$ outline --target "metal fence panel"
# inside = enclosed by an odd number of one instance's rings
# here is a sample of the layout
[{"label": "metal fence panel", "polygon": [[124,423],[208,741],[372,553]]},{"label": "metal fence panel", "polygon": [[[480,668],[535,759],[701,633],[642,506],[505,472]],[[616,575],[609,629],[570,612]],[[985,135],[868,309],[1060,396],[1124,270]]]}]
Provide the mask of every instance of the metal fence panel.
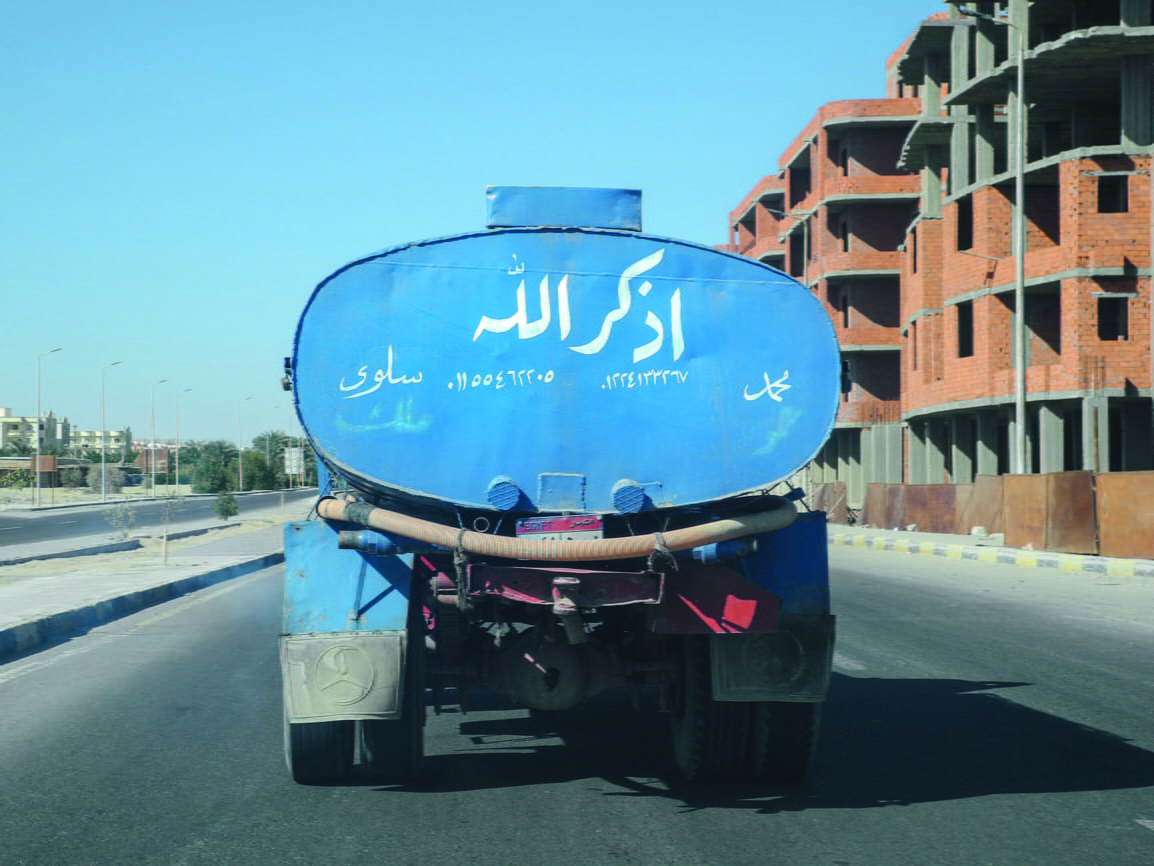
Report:
[{"label": "metal fence panel", "polygon": [[1154,559],[1154,472],[1107,473],[1096,475],[1097,498],[1097,517],[1100,539],[1101,556]]},{"label": "metal fence panel", "polygon": [[1047,520],[1046,533],[1047,549],[1067,553],[1096,555],[1098,551],[1098,536],[1096,518],[1094,484],[1094,474],[1088,470],[1047,474]]}]

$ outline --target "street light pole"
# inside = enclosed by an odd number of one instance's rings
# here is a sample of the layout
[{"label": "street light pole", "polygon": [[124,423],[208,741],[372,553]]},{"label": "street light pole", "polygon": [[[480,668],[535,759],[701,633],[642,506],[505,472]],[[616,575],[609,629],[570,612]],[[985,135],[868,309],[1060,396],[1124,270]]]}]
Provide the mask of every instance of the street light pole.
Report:
[{"label": "street light pole", "polygon": [[101,499],[102,503],[106,501],[106,438],[105,403],[105,370],[113,366],[119,365],[121,362],[117,361],[103,366],[101,369],[101,429],[100,433],[101,439]]},{"label": "street light pole", "polygon": [[176,474],[176,486],[177,492],[179,495],[180,481],[179,465],[180,445],[179,420],[180,414],[180,397],[182,393],[186,393],[192,390],[190,387],[178,392],[176,396],[176,416],[175,420],[176,428],[175,456]]},{"label": "street light pole", "polygon": [[241,425],[242,406],[243,402],[253,399],[249,396],[238,401],[238,438],[237,442],[238,446],[238,492],[243,492],[243,451]]},{"label": "street light pole", "polygon": [[42,436],[41,425],[41,390],[40,359],[46,355],[61,351],[61,347],[37,355],[37,372],[36,437],[37,442],[36,453],[36,489],[35,504],[38,508],[41,503],[40,491],[41,487],[41,440]]},{"label": "street light pole", "polygon": [[959,6],[958,11],[962,15],[1013,28],[1017,34],[1017,77],[1016,88],[1017,102],[1015,116],[1015,199],[1012,229],[1012,252],[1015,259],[1015,303],[1013,333],[1015,376],[1015,431],[1013,439],[1012,474],[1026,474],[1026,382],[1025,335],[1025,272],[1026,220],[1024,190],[1024,175],[1027,156],[1026,147],[1027,117],[1024,70],[1027,36],[1020,26],[1011,21]]},{"label": "street light pole", "polygon": [[271,473],[272,469],[271,464],[271,450],[270,446],[271,434],[271,411],[279,408],[279,404],[266,408],[266,465]]},{"label": "street light pole", "polygon": [[152,427],[151,436],[152,440],[150,449],[151,461],[151,487],[152,496],[156,497],[156,448],[155,425],[155,392],[156,386],[164,383],[169,380],[163,379],[154,383],[151,388],[151,423]]}]

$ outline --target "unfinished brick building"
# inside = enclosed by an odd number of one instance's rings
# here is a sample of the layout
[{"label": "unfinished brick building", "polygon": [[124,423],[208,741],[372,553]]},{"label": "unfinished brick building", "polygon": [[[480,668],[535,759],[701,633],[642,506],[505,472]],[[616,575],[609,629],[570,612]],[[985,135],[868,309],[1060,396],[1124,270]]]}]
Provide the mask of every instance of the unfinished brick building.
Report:
[{"label": "unfinished brick building", "polygon": [[[823,106],[782,156],[777,173],[762,180],[730,215],[732,249],[787,270],[812,288],[834,320],[843,354],[843,404],[831,441],[811,466],[811,481],[845,481],[850,507],[860,507],[867,482],[968,484],[976,475],[1073,470],[1126,471],[1154,468],[1151,329],[1152,161],[1154,138],[1154,21],[1151,0],[1011,0],[962,3],[926,20],[887,61],[886,99],[842,101]],[[1024,33],[1025,151],[1021,177],[1025,192],[1023,363],[1014,354],[1015,295],[1019,285],[1012,240],[1017,167],[1018,32]],[[1018,446],[1018,407],[1026,418]]]}]

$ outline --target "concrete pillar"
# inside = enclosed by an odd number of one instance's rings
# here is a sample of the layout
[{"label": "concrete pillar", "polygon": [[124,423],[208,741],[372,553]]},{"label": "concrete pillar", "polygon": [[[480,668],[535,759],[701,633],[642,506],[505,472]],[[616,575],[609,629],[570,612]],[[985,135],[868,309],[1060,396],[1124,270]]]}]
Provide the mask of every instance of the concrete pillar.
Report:
[{"label": "concrete pillar", "polygon": [[890,424],[881,428],[885,455],[886,472],[885,476],[879,479],[888,483],[899,484],[904,482],[903,459],[904,428],[899,424]]},{"label": "concrete pillar", "polygon": [[[951,132],[950,153],[949,189],[951,195],[956,195],[970,183],[971,177],[969,137],[971,133],[968,120],[970,113],[968,106],[950,106],[950,116],[955,121]],[[953,27],[950,55],[951,69],[951,89],[958,90],[969,80],[972,72],[969,68],[970,48],[970,27]]]},{"label": "concrete pillar", "polygon": [[924,150],[924,159],[925,165],[921,172],[922,179],[921,210],[924,218],[942,218],[942,182],[943,158],[942,147],[935,145],[927,145]]},{"label": "concrete pillar", "polygon": [[952,431],[951,437],[953,452],[952,457],[954,484],[969,484],[973,482],[974,474],[974,431],[973,416],[966,414],[954,415],[950,420]]},{"label": "concrete pillar", "polygon": [[876,456],[874,428],[863,428],[860,432],[860,447],[862,463],[863,480],[865,484],[876,482],[879,478],[879,474],[884,470],[884,466],[879,465],[876,461]]},{"label": "concrete pillar", "polygon": [[927,450],[926,437],[926,421],[910,421],[908,428],[909,468],[909,484],[926,484],[926,454]]},{"label": "concrete pillar", "polygon": [[1039,467],[1042,474],[1061,472],[1064,468],[1064,419],[1058,406],[1050,402],[1041,404],[1038,408],[1039,416],[1039,433],[1038,437],[1039,457]]},{"label": "concrete pillar", "polygon": [[994,476],[998,475],[998,437],[997,416],[995,412],[986,411],[977,414],[976,474]]},{"label": "concrete pillar", "polygon": [[[1020,28],[1022,32],[1028,34],[1029,30],[1030,5],[1033,0],[1009,0],[1009,20],[1015,25]],[[1007,30],[1012,30],[1012,28],[1003,28]],[[1013,54],[1013,50],[1011,50],[1011,57]]]},{"label": "concrete pillar", "polygon": [[850,466],[851,456],[846,434],[850,431],[842,430],[836,430],[835,435],[837,442],[837,452],[836,479],[842,481],[848,482],[850,477]]},{"label": "concrete pillar", "polygon": [[1089,396],[1082,399],[1082,441],[1083,469],[1098,472],[1107,472],[1109,465],[1109,428],[1108,399],[1100,396]]},{"label": "concrete pillar", "polygon": [[941,108],[941,85],[942,81],[940,56],[936,54],[926,54],[923,58],[922,114],[927,117],[936,118],[940,116]]},{"label": "concrete pillar", "polygon": [[1120,7],[1121,14],[1120,21],[1122,25],[1130,27],[1149,26],[1154,23],[1151,14],[1151,5],[1149,0],[1121,0]]},{"label": "concrete pillar", "polygon": [[976,121],[973,125],[973,134],[975,138],[973,177],[973,183],[983,183],[994,175],[995,161],[994,143],[996,127],[994,117],[994,107],[990,105],[979,105],[975,107]]},{"label": "concrete pillar", "polygon": [[848,429],[843,431],[845,448],[847,455],[847,503],[851,508],[860,509],[864,503],[864,476],[862,462],[861,433],[860,429]]},{"label": "concrete pillar", "polygon": [[1154,69],[1149,56],[1129,56],[1121,58],[1121,142],[1124,147],[1147,147],[1154,141],[1154,113],[1150,108],[1154,103]]},{"label": "concrete pillar", "polygon": [[937,484],[946,483],[946,453],[948,446],[948,429],[944,421],[937,420],[926,420],[926,457],[925,483]]},{"label": "concrete pillar", "polygon": [[[1008,440],[1011,444],[1010,472],[1014,471],[1013,459],[1012,454],[1018,425],[1015,412],[1011,412],[1008,422]],[[1031,465],[1030,446],[1030,438],[1028,434],[1029,425],[1027,419],[1027,431],[1025,435],[1025,461],[1026,465],[1023,469],[1023,472],[1028,473]],[[1029,407],[1027,404],[1027,417],[1029,414]]]}]

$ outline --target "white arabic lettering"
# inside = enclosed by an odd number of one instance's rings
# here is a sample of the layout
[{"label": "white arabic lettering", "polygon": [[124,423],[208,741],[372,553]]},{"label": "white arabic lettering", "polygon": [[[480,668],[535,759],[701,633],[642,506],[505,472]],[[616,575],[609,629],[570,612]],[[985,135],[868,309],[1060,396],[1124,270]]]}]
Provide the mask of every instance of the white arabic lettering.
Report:
[{"label": "white arabic lettering", "polygon": [[742,393],[746,401],[753,401],[765,396],[776,402],[782,402],[782,392],[789,390],[792,386],[786,383],[789,377],[789,373],[787,369],[781,378],[772,383],[768,373],[764,373],[765,388],[751,395],[747,385]]},{"label": "white arabic lettering", "polygon": [[[539,302],[541,310],[541,317],[532,323],[528,321],[526,306],[526,295],[525,280],[521,281],[516,292],[517,312],[511,316],[500,319],[483,316],[473,336],[473,342],[484,332],[502,333],[517,327],[518,339],[531,339],[545,332],[551,321],[552,314],[549,291],[549,279],[546,275],[539,285]],[[569,327],[569,317],[567,275],[558,284],[558,295],[559,317],[563,338],[567,335]]]},{"label": "white arabic lettering", "polygon": [[[351,399],[366,396],[376,391],[386,382],[390,384],[417,384],[423,381],[423,372],[419,372],[413,377],[404,375],[396,376],[393,371],[394,363],[394,352],[391,344],[388,349],[387,365],[385,369],[378,369],[373,378],[374,384],[370,389],[347,395],[342,399]],[[355,385],[346,386],[343,377],[339,386],[341,391],[355,390],[366,382],[368,366],[364,365],[358,372],[360,379]]]},{"label": "white arabic lettering", "polygon": [[[503,333],[517,329],[518,340],[532,339],[546,332],[551,323],[553,310],[551,305],[549,279],[547,274],[538,286],[540,317],[533,321],[529,320],[525,279],[520,281],[515,294],[516,312],[506,317],[482,316],[473,336],[474,343],[484,332]],[[662,261],[665,252],[661,249],[627,267],[619,278],[617,292],[618,306],[605,316],[597,336],[586,344],[567,347],[581,354],[591,355],[601,352],[607,344],[614,324],[628,314],[632,306],[632,292],[631,281],[654,268]],[[648,310],[644,322],[656,334],[652,340],[633,350],[633,362],[637,363],[656,354],[665,343],[666,326],[653,310]],[[670,321],[669,332],[674,360],[678,360],[684,352],[685,345],[681,316],[682,307],[680,289],[676,289],[670,299]],[[564,275],[557,286],[557,314],[561,341],[568,339],[572,327],[569,298],[568,275]],[[508,269],[507,273],[514,276],[522,274],[525,268],[514,253],[515,266]],[[645,281],[637,288],[642,297],[648,296],[653,287],[649,281]]]}]

